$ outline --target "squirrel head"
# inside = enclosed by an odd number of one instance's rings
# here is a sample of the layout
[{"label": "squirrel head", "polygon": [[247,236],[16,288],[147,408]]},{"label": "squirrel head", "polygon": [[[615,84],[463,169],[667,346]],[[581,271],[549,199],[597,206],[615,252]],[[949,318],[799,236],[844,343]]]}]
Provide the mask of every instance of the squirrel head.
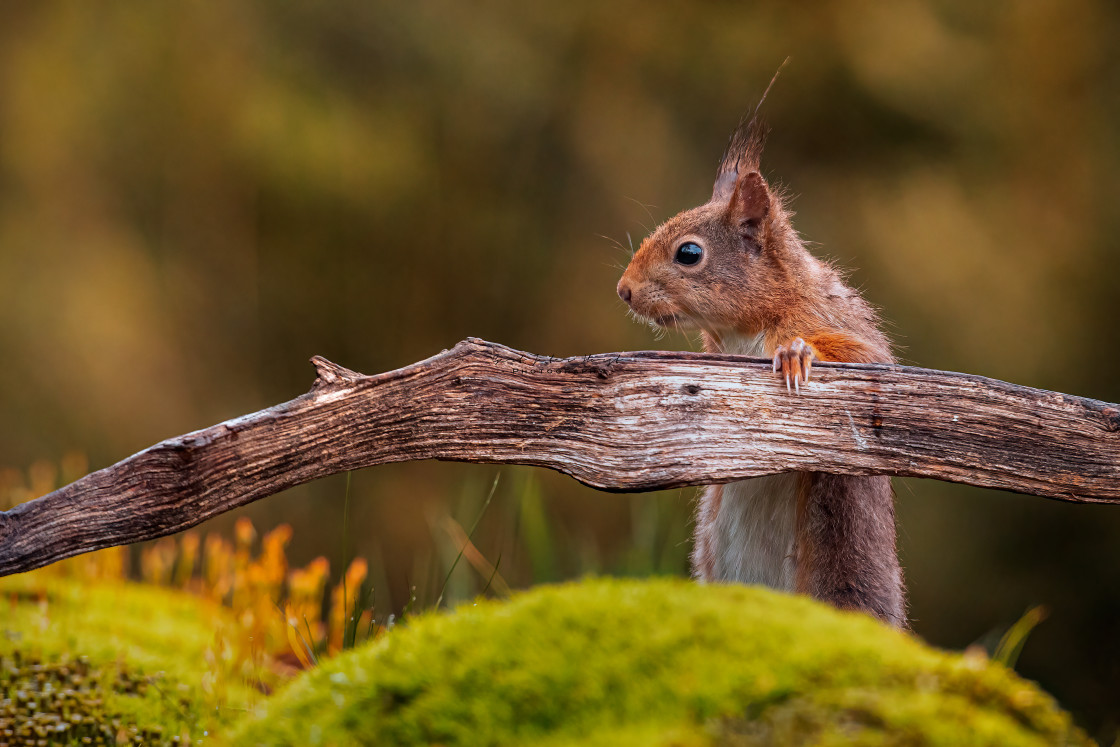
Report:
[{"label": "squirrel head", "polygon": [[702,330],[720,337],[728,333],[756,334],[768,325],[768,308],[788,283],[794,245],[799,248],[782,205],[758,170],[766,129],[755,118],[738,126],[721,161],[710,200],[705,204],[683,212],[668,220],[642,241],[617,286],[618,294],[638,317],[658,326]]}]

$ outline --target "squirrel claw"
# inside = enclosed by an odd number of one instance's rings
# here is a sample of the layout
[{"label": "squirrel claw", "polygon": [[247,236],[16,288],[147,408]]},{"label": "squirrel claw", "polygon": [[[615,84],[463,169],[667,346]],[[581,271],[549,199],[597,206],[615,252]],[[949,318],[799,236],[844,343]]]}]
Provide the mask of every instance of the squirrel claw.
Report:
[{"label": "squirrel claw", "polygon": [[805,343],[799,336],[788,345],[780,345],[775,352],[773,360],[773,373],[781,373],[785,381],[787,392],[800,394],[800,383],[808,383],[814,354],[812,348]]}]

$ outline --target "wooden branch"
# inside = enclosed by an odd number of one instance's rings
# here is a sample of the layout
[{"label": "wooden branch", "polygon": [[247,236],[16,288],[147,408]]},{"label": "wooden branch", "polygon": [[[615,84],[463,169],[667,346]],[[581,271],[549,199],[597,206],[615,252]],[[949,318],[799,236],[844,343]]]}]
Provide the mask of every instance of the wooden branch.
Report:
[{"label": "wooden branch", "polygon": [[564,359],[540,357],[472,338],[437,356],[389,373],[365,377],[316,356],[318,377],[310,393],[271,408],[163,442],[42,497],[0,514],[0,575],[26,571],[82,552],[159,537],[189,528],[216,515],[315,478],[387,462],[428,459],[537,465],[561,471],[594,488],[616,491],[637,491],[720,482],[790,470],[929,477],[1080,502],[1120,503],[1120,406],[963,374],[886,365],[818,364],[801,395],[789,394],[765,362],[736,356],[661,352],[616,353]]}]

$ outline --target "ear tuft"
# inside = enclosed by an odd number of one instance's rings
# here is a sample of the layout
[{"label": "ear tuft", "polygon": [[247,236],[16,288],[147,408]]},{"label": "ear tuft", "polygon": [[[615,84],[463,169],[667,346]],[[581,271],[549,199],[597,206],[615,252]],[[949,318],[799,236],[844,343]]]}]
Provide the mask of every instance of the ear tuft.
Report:
[{"label": "ear tuft", "polygon": [[765,181],[758,171],[749,171],[737,179],[729,201],[727,216],[734,227],[744,230],[757,227],[760,222],[768,216],[771,208],[771,197]]},{"label": "ear tuft", "polygon": [[728,145],[721,161],[713,188],[712,199],[716,201],[728,201],[736,183],[744,173],[759,170],[762,153],[769,127],[756,116],[752,116],[749,120],[744,117],[730,137]]}]

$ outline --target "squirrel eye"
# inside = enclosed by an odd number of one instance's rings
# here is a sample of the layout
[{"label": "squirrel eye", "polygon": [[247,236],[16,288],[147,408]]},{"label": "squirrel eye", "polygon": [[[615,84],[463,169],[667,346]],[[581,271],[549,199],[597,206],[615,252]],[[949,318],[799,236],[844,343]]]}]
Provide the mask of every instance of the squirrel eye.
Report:
[{"label": "squirrel eye", "polygon": [[686,242],[677,249],[675,256],[675,262],[684,265],[694,265],[698,263],[702,257],[703,251],[702,247],[694,242]]}]

